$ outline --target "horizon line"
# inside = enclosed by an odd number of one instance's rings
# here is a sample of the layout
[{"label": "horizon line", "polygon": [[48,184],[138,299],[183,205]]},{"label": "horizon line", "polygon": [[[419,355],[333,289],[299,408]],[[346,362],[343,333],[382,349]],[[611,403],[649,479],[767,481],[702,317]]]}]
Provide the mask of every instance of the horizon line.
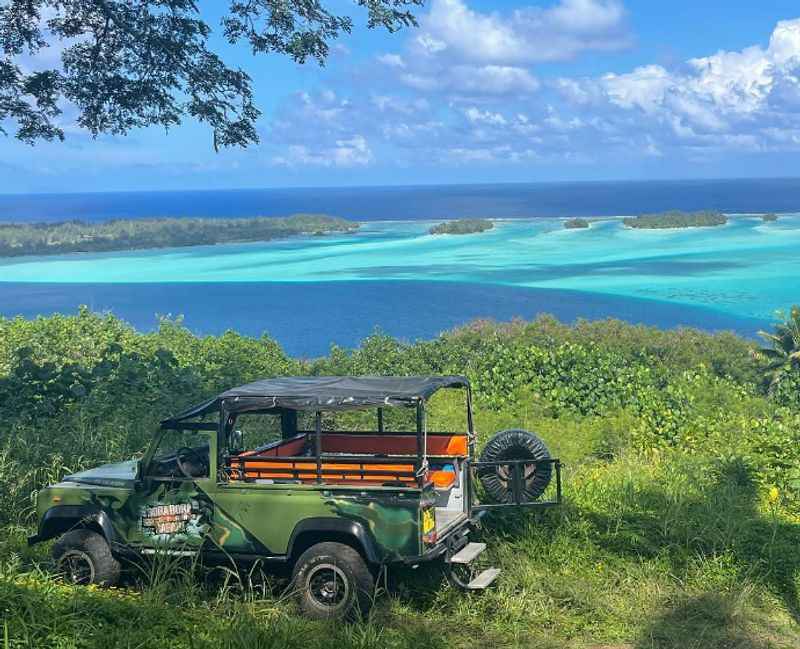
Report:
[{"label": "horizon line", "polygon": [[68,191],[0,192],[0,198],[7,197],[127,194],[160,193],[190,193],[272,191],[389,189],[403,189],[463,187],[494,187],[515,186],[578,185],[607,184],[688,183],[758,181],[800,181],[800,176],[732,176],[726,177],[691,178],[613,179],[488,182],[442,183],[386,184],[345,185],[314,185],[231,187],[206,189],[196,188],[106,190],[96,191]]}]

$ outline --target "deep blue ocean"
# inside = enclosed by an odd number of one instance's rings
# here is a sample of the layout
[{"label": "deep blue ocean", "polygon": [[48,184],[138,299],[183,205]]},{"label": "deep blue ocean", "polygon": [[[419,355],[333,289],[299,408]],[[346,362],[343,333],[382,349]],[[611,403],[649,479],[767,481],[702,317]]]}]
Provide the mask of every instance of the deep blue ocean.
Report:
[{"label": "deep blue ocean", "polygon": [[[0,260],[0,315],[32,317],[58,312],[74,313],[81,305],[120,316],[142,331],[156,327],[158,315],[183,316],[187,327],[203,335],[234,329],[251,335],[270,334],[295,356],[324,355],[333,343],[351,348],[376,329],[409,340],[433,337],[442,331],[481,317],[504,321],[550,313],[564,321],[614,317],[664,328],[685,325],[712,330],[732,330],[749,337],[769,325],[772,310],[800,299],[800,267],[795,253],[800,237],[800,179],[565,183],[487,185],[25,195],[0,195],[0,221],[33,222],[71,219],[100,220],[115,218],[280,216],[298,212],[321,212],[366,222],[359,235],[300,238],[284,241],[198,248]],[[671,209],[717,209],[733,214],[773,212],[789,214],[770,227],[753,218],[741,218],[723,228],[660,233],[627,232],[619,222],[600,222],[585,232],[564,231],[559,221],[539,217],[632,215]],[[467,216],[518,220],[482,235],[436,238],[425,235],[430,221]]]},{"label": "deep blue ocean", "polygon": [[115,218],[166,217],[223,217],[282,216],[299,212],[324,213],[364,221],[386,220],[442,219],[463,217],[508,218],[629,215],[674,209],[689,210],[714,209],[732,213],[764,212],[794,212],[800,210],[800,178],[779,179],[613,182],[577,182],[477,185],[222,190],[11,195],[0,195],[0,221],[102,220]]}]

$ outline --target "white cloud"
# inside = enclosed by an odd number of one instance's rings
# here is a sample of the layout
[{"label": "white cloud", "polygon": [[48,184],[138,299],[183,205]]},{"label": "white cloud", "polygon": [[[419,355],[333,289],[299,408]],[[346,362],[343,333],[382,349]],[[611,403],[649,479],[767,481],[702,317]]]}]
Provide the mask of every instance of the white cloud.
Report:
[{"label": "white cloud", "polygon": [[427,33],[423,33],[415,38],[414,43],[421,48],[421,51],[426,54],[431,55],[441,52],[447,49],[447,44],[445,41],[439,40]]},{"label": "white cloud", "polygon": [[[439,0],[434,7],[451,9],[463,29],[473,26],[484,54],[470,58],[458,56],[456,36],[444,30],[424,34],[425,52],[417,51],[419,38],[402,56],[381,55],[380,82],[370,86],[369,94],[355,86],[347,93],[327,91],[297,95],[280,111],[271,131],[281,148],[273,160],[279,164],[355,167],[376,163],[406,165],[439,163],[463,165],[542,164],[552,163],[572,165],[632,163],[660,160],[673,165],[675,160],[693,163],[736,153],[800,151],[800,19],[777,23],[768,44],[712,53],[671,66],[646,63],[629,71],[617,71],[589,78],[537,79],[526,63],[515,63],[498,38],[509,36],[511,45],[520,40],[522,17],[479,13],[467,8],[461,0]],[[620,3],[585,0],[562,0],[553,9],[529,10],[538,21],[545,11],[552,23],[569,24],[573,34],[581,30],[597,34],[619,23],[624,14]]]},{"label": "white cloud", "polygon": [[337,140],[336,145],[333,150],[334,166],[360,166],[369,164],[373,158],[372,152],[367,143],[366,139],[362,135],[358,135],[348,140]]},{"label": "white cloud", "polygon": [[425,74],[409,73],[405,73],[400,76],[400,80],[406,85],[419,91],[428,92],[433,92],[439,90],[446,90],[445,86],[441,82],[441,80],[434,76]]},{"label": "white cloud", "polygon": [[428,121],[412,123],[404,122],[393,122],[385,123],[381,128],[381,135],[387,140],[407,146],[408,144],[414,145],[418,143],[418,138],[428,138],[436,135],[445,127],[444,123],[437,121]]},{"label": "white cloud", "polygon": [[472,95],[491,95],[528,94],[536,91],[540,85],[538,80],[526,69],[521,67],[492,65],[481,66],[467,65],[453,65],[431,73],[408,72],[401,75],[400,80],[406,85],[416,90],[424,92],[454,93]]},{"label": "white cloud", "polygon": [[389,67],[400,68],[405,68],[405,62],[402,56],[392,53],[387,53],[381,55],[376,58],[381,63]]},{"label": "white cloud", "polygon": [[401,83],[419,92],[457,93],[470,96],[491,95],[532,94],[540,88],[540,83],[529,67],[540,62],[568,60],[585,51],[618,49],[627,46],[631,41],[626,25],[624,9],[620,0],[558,0],[550,9],[530,6],[508,12],[480,12],[469,7],[464,0],[433,0],[430,11],[420,18],[420,31],[408,41],[405,54],[389,53],[377,57],[380,64],[395,70]]},{"label": "white cloud", "polygon": [[554,24],[562,26],[566,30],[586,32],[606,32],[617,28],[623,21],[625,17],[625,12],[621,2],[613,1],[581,0],[563,0],[560,4],[549,11],[550,20]]},{"label": "white cloud", "polygon": [[620,49],[631,43],[625,24],[625,12],[619,0],[562,0],[552,8],[527,7],[513,11],[508,16],[497,13],[483,13],[470,9],[463,0],[434,0],[430,13],[423,17],[421,23],[422,33],[413,41],[419,52],[428,56],[441,54],[467,62],[490,64],[517,64],[570,59],[583,51]]},{"label": "white cloud", "polygon": [[288,146],[284,154],[274,156],[272,162],[277,165],[290,167],[311,165],[311,166],[334,167],[346,168],[350,167],[365,166],[371,163],[373,159],[373,154],[365,138],[359,134],[348,140],[337,140],[333,146],[314,149],[306,145],[297,144]]},{"label": "white cloud", "polygon": [[485,123],[497,125],[505,125],[508,121],[499,113],[493,113],[489,111],[482,111],[478,108],[473,106],[468,108],[464,111],[465,115],[470,122],[475,123]]},{"label": "white cloud", "polygon": [[412,98],[399,97],[394,95],[372,95],[369,103],[383,113],[395,113],[403,115],[415,115],[430,110],[430,104],[428,100],[422,97]]},{"label": "white cloud", "polygon": [[619,119],[626,113],[640,113],[647,119],[631,128],[647,131],[665,143],[713,148],[756,150],[783,145],[794,145],[793,137],[777,137],[779,133],[794,133],[800,125],[798,114],[800,101],[800,19],[778,22],[766,48],[753,46],[737,51],[720,51],[709,56],[694,58],[673,70],[657,65],[643,65],[624,75],[610,73],[595,79],[560,79],[553,86],[574,107]]},{"label": "white cloud", "polygon": [[565,118],[558,114],[553,106],[548,106],[548,115],[543,121],[546,128],[561,132],[571,131],[583,128],[586,125],[583,120],[577,117]]},{"label": "white cloud", "polygon": [[478,66],[461,65],[453,67],[450,71],[450,78],[445,80],[447,87],[452,90],[466,93],[499,95],[513,93],[531,93],[538,89],[539,83],[528,70],[519,67],[494,65]]},{"label": "white cloud", "polygon": [[456,162],[461,163],[486,162],[492,162],[502,158],[507,158],[510,151],[510,147],[506,146],[491,148],[476,148],[454,147],[447,150],[447,157]]},{"label": "white cloud", "polygon": [[[672,82],[668,73],[663,67],[656,65],[650,65],[638,68],[631,73],[620,75],[609,73],[603,77],[600,85],[610,101],[624,108],[638,107],[645,112],[653,112],[663,101],[666,93]],[[581,85],[574,81],[564,80],[564,85],[574,91]],[[587,97],[594,94],[591,88],[584,87],[576,91]]]},{"label": "white cloud", "polygon": [[769,51],[774,61],[779,64],[784,65],[792,61],[796,63],[800,52],[800,20],[788,20],[779,22],[770,39],[769,47]]}]

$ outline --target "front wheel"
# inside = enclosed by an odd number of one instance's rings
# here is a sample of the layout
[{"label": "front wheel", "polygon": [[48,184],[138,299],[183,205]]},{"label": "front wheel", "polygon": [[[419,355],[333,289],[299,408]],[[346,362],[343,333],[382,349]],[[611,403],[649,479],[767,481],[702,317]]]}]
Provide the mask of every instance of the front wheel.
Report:
[{"label": "front wheel", "polygon": [[52,554],[57,571],[69,582],[78,585],[96,584],[107,587],[117,584],[120,577],[121,568],[120,564],[114,557],[106,540],[99,533],[86,529],[76,529],[66,533],[54,544]]},{"label": "front wheel", "polygon": [[350,618],[367,613],[371,605],[374,592],[374,578],[360,554],[349,546],[334,542],[323,542],[315,545],[304,552],[297,561],[293,573],[293,583],[300,609],[305,616],[314,619],[337,619]]}]

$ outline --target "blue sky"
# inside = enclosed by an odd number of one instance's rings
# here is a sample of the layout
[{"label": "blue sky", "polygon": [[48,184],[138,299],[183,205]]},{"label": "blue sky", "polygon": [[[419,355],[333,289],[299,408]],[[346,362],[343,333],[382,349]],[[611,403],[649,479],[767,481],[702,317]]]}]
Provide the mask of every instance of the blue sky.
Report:
[{"label": "blue sky", "polygon": [[[70,124],[70,109],[65,110],[66,143],[30,146],[0,138],[0,192],[38,192],[532,181],[773,176],[796,175],[800,152],[800,12],[796,2],[593,0],[494,1],[482,0],[429,0],[418,13],[421,27],[391,34],[360,28],[336,45],[326,66],[298,65],[277,56],[252,57],[247,51],[218,45],[226,60],[249,71],[263,115],[259,123],[260,146],[214,153],[207,128],[189,121],[166,134],[162,129],[139,130],[124,137],[90,137]],[[332,0],[333,6],[350,10],[352,2]]]}]

